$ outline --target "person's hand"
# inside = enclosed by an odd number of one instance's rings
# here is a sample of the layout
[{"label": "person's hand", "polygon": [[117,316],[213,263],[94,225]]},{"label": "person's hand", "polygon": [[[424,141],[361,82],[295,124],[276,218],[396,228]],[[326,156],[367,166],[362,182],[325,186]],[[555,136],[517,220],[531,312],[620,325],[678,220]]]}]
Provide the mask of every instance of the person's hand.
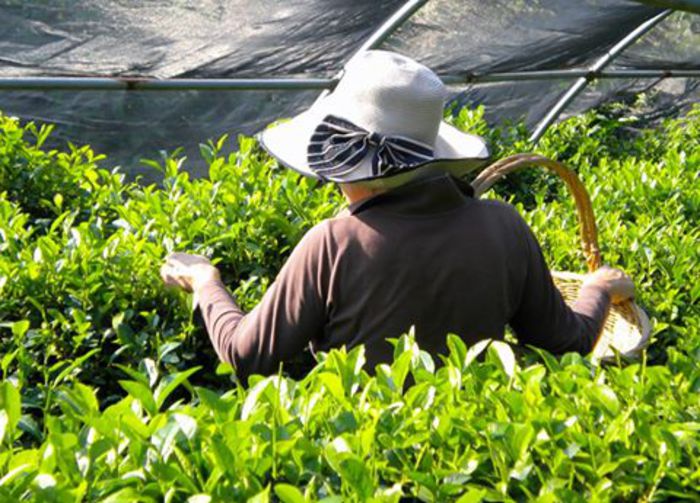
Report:
[{"label": "person's hand", "polygon": [[630,277],[621,270],[607,266],[603,266],[592,273],[588,274],[584,282],[584,286],[589,285],[596,286],[604,289],[609,293],[612,302],[616,304],[625,301],[634,297],[635,289],[634,284]]},{"label": "person's hand", "polygon": [[161,277],[167,286],[172,286],[181,288],[188,292],[196,292],[203,285],[208,282],[220,280],[220,275],[218,269],[205,257],[198,255],[177,252],[169,255],[166,260],[160,271]]}]

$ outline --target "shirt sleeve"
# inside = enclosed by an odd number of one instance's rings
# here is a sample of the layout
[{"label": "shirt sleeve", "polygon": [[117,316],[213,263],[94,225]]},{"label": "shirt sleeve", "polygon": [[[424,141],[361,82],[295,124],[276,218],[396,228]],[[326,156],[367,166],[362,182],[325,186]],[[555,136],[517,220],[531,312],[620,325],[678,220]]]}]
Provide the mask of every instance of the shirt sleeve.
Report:
[{"label": "shirt sleeve", "polygon": [[331,266],[326,226],[322,223],[310,230],[295,248],[273,283],[268,289],[260,303],[247,315],[240,309],[221,281],[213,281],[203,286],[199,293],[199,304],[209,337],[220,359],[233,365],[239,378],[244,378],[254,373],[269,374],[277,371],[281,362],[294,356],[304,349],[310,341],[321,335],[326,322],[327,313],[326,300]]},{"label": "shirt sleeve", "polygon": [[587,285],[580,289],[578,299],[571,308],[567,305],[558,289],[555,285],[542,253],[540,245],[530,229],[518,214],[526,259],[526,276],[520,302],[510,323],[520,342],[542,348],[556,354],[571,352],[586,354],[591,352],[607,316],[610,303],[610,297],[606,290],[597,286]]}]

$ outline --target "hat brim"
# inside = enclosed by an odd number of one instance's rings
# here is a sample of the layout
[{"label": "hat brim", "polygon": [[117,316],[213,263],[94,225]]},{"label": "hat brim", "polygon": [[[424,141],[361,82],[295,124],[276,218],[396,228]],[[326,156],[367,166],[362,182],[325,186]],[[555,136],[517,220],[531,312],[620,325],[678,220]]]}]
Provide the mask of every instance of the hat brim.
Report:
[{"label": "hat brim", "polygon": [[[460,177],[485,165],[489,159],[488,148],[481,137],[463,132],[443,121],[440,125],[434,148],[434,159],[382,177],[372,176],[371,156],[366,157],[353,171],[339,175],[326,177],[325,180],[341,183],[350,183],[395,176],[418,170],[434,171],[446,171]],[[307,146],[315,129],[327,114],[324,107],[317,104],[310,109],[287,121],[278,123],[257,134],[257,138],[265,150],[284,166],[311,178],[322,179],[309,166],[307,160]]]}]

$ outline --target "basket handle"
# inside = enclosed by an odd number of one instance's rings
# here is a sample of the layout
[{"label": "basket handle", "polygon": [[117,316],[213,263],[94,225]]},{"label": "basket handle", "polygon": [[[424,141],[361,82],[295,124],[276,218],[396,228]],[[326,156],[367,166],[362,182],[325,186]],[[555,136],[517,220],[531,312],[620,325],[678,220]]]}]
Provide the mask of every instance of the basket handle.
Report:
[{"label": "basket handle", "polygon": [[589,195],[577,175],[563,164],[559,162],[537,154],[529,153],[521,153],[504,158],[483,169],[472,183],[475,197],[478,198],[498,181],[510,173],[522,168],[535,165],[543,166],[554,172],[562,178],[568,187],[575,201],[580,225],[580,233],[583,250],[589,272],[593,272],[600,267],[601,261],[596,224]]}]

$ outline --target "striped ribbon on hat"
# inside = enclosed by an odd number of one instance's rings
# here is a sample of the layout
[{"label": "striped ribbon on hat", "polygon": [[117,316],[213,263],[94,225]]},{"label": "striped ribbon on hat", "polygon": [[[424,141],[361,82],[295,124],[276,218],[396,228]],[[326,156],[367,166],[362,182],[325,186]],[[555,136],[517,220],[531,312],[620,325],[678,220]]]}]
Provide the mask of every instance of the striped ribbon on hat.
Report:
[{"label": "striped ribbon on hat", "polygon": [[371,178],[381,177],[405,170],[434,159],[433,148],[426,144],[400,136],[387,136],[366,130],[349,121],[333,115],[327,115],[317,127],[311,137],[307,150],[307,159],[309,167],[321,178],[336,177],[343,176],[357,169],[367,154],[373,149]]}]

